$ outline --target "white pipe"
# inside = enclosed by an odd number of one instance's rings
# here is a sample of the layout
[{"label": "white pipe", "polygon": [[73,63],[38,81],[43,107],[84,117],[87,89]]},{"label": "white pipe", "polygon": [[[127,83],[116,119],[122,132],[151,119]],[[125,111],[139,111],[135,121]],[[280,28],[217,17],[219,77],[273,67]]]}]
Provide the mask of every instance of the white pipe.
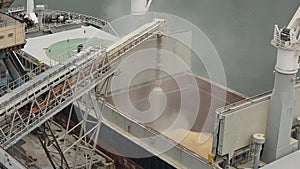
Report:
[{"label": "white pipe", "polygon": [[253,155],[254,155],[253,165],[253,169],[257,169],[259,168],[260,158],[262,147],[265,142],[265,136],[263,134],[257,133],[253,135],[253,139],[255,146],[255,150]]},{"label": "white pipe", "polygon": [[142,15],[148,12],[149,9],[151,5],[152,1],[153,0],[146,1],[148,0],[131,0],[131,14],[134,15]]},{"label": "white pipe", "polygon": [[34,6],[34,0],[27,0],[27,13],[28,17],[32,12],[33,14]]}]

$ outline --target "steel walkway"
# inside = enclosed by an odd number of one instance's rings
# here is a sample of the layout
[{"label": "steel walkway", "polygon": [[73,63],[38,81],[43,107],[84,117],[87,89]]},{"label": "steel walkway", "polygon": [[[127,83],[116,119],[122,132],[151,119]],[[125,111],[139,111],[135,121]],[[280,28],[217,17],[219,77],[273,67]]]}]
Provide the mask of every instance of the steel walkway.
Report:
[{"label": "steel walkway", "polygon": [[8,93],[0,98],[0,145],[6,149],[15,143],[30,132],[48,120],[53,116],[80,97],[92,89],[106,78],[114,74],[119,60],[124,54],[148,39],[158,34],[164,33],[165,25],[165,21],[160,19],[156,19],[150,23],[146,24],[123,38],[106,49],[102,49],[98,47],[91,47],[50,69]]}]

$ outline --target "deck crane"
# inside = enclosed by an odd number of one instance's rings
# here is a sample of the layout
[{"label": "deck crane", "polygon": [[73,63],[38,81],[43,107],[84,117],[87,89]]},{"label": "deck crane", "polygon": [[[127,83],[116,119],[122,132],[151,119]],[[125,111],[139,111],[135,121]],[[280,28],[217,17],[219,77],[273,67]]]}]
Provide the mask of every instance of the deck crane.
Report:
[{"label": "deck crane", "polygon": [[275,69],[275,78],[274,87],[271,98],[270,103],[270,107],[266,129],[266,141],[263,152],[263,160],[268,163],[276,160],[284,156],[293,152],[298,146],[296,139],[291,138],[291,134],[294,116],[295,106],[295,88],[296,78],[299,67],[300,38],[300,6],[299,8],[294,16],[288,26],[281,29],[275,24],[274,37],[271,44],[277,48],[277,59]]}]

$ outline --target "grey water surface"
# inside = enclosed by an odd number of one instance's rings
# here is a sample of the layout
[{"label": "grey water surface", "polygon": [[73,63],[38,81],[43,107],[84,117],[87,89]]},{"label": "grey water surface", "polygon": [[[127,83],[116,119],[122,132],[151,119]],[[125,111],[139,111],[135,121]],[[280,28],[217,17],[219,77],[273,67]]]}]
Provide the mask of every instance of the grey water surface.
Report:
[{"label": "grey water surface", "polygon": [[[275,62],[276,52],[276,48],[269,44],[273,36],[273,28],[275,23],[281,26],[287,25],[300,4],[300,0],[153,0],[150,11],[157,12],[161,12],[173,14],[186,19],[194,24],[206,34],[213,44],[218,52],[224,66],[226,77],[228,87],[246,95],[252,96],[272,89],[273,83],[273,70]],[[118,18],[124,15],[130,14],[130,0],[89,0],[85,1],[79,0],[35,0],[36,4],[47,4],[48,8],[68,10],[86,14],[101,18],[110,21]],[[25,0],[16,0],[15,4],[20,5],[25,4]]]}]

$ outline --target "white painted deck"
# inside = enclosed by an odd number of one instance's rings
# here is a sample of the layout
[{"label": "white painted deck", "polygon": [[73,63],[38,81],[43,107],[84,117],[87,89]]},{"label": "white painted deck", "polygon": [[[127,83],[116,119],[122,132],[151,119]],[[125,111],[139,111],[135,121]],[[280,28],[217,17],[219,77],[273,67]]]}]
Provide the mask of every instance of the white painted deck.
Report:
[{"label": "white painted deck", "polygon": [[50,64],[54,65],[58,63],[53,60],[52,59],[50,63],[50,58],[46,56],[45,51],[46,48],[57,42],[69,39],[82,38],[97,38],[112,41],[116,41],[119,39],[118,38],[108,33],[91,26],[82,26],[81,28],[65,31],[52,34],[48,35],[31,38],[26,39],[27,43],[24,48],[23,51],[33,56],[43,62],[47,65],[51,65]]}]

